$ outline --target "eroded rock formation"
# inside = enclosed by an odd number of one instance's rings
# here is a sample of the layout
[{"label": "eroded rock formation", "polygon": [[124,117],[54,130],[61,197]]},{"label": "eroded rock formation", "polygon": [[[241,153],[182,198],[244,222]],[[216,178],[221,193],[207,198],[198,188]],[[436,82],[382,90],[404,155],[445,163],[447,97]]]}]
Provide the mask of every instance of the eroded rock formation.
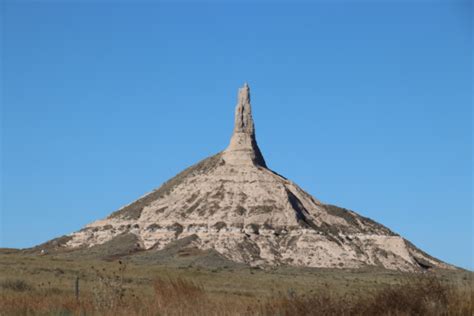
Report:
[{"label": "eroded rock formation", "polygon": [[106,244],[124,236],[133,241],[133,246],[149,251],[160,251],[173,242],[186,239],[188,245],[204,250],[212,250],[231,260],[252,265],[288,265],[312,267],[355,268],[374,266],[407,271],[415,271],[434,267],[441,268],[450,268],[450,266],[426,254],[401,237],[385,227],[352,211],[320,202],[291,181],[268,169],[256,141],[255,126],[252,116],[249,87],[246,83],[239,91],[235,115],[235,124],[230,143],[227,149],[185,170],[155,190],[113,213],[107,218],[91,223],[81,230],[66,237],[57,247],[69,249],[83,249]]},{"label": "eroded rock formation", "polygon": [[223,153],[223,158],[226,163],[238,166],[241,165],[250,165],[266,167],[265,161],[256,141],[254,121],[252,116],[250,100],[250,89],[247,83],[239,90],[238,101],[235,112],[235,121],[233,133],[229,146]]}]

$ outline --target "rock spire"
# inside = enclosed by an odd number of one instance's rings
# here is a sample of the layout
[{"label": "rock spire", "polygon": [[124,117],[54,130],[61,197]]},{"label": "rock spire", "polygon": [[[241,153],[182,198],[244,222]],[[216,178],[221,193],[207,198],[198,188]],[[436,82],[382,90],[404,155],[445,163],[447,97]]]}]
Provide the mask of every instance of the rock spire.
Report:
[{"label": "rock spire", "polygon": [[239,89],[238,96],[238,103],[236,107],[235,114],[235,118],[234,133],[246,133],[255,138],[255,131],[254,124],[251,111],[250,96],[250,88],[246,82],[243,87]]},{"label": "rock spire", "polygon": [[121,259],[139,263],[205,266],[229,266],[229,260],[254,266],[274,266],[287,265],[303,267],[336,268],[345,268],[349,269],[375,267],[405,271],[424,271],[435,268],[450,269],[454,268],[430,256],[390,229],[352,211],[320,202],[292,181],[267,168],[263,157],[257,145],[250,103],[250,89],[246,83],[239,91],[232,137],[228,148],[189,167],[164,183],[156,189],[114,212],[106,218],[92,223],[76,232],[45,243],[29,250],[39,254],[46,252],[72,258],[102,258],[108,260]]},{"label": "rock spire", "polygon": [[224,152],[224,159],[227,163],[235,165],[247,165],[251,164],[257,166],[266,167],[265,161],[256,141],[255,128],[251,110],[250,95],[250,87],[246,82],[243,87],[239,89],[238,96],[238,102],[236,106],[234,128],[230,143],[226,150]]}]

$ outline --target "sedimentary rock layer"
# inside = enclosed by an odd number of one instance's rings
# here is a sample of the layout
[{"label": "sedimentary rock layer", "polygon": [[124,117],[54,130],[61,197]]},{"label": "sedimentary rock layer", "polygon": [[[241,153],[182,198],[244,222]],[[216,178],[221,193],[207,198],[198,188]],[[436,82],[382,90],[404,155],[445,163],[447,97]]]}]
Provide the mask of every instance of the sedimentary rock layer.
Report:
[{"label": "sedimentary rock layer", "polygon": [[321,203],[294,183],[269,169],[257,144],[250,102],[250,90],[247,84],[239,90],[235,116],[235,123],[230,143],[227,149],[185,170],[155,190],[113,213],[107,218],[91,223],[81,230],[68,236],[57,246],[69,249],[82,249],[102,245],[124,236],[133,241],[133,247],[150,251],[160,251],[171,243],[184,238],[191,241],[186,245],[205,250],[212,250],[233,261],[254,265],[289,265],[311,267],[354,268],[373,266],[406,271],[415,271],[434,267],[441,268],[450,268],[450,266],[424,253],[400,236],[383,226],[354,212],[335,206]]}]

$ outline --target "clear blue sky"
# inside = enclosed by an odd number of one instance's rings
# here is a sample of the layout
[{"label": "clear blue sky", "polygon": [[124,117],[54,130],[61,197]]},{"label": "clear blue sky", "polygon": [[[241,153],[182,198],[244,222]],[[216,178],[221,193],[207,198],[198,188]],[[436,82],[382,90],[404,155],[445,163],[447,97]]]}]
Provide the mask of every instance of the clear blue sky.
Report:
[{"label": "clear blue sky", "polygon": [[2,1],[2,146],[1,247],[28,247],[79,229],[85,224],[105,216],[154,188],[186,167],[226,147],[231,134],[237,90],[245,80],[250,83],[258,140],[269,167],[291,179],[322,201],[352,209],[389,227],[432,255],[459,266],[473,269],[472,162],[472,7],[469,1],[457,1],[329,2],[302,3],[236,2],[219,5],[213,2],[190,4],[79,1],[63,5],[56,1],[16,2]]}]

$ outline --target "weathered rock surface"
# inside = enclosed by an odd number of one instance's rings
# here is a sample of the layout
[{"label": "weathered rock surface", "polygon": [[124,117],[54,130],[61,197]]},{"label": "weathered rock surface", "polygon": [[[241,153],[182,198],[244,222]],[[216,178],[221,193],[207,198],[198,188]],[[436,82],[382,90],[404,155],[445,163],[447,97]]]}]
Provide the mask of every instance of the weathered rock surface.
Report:
[{"label": "weathered rock surface", "polygon": [[[452,267],[426,254],[387,228],[354,212],[334,206],[321,203],[291,181],[268,169],[256,141],[254,121],[252,117],[249,88],[247,83],[239,92],[232,138],[227,149],[185,170],[155,190],[113,213],[109,217],[92,223],[55,243],[56,247],[82,250],[92,248],[106,251],[97,245],[117,244],[112,241],[126,240],[131,245],[128,254],[138,249],[150,252],[167,251],[179,240],[186,241],[186,245],[202,251],[211,251],[224,258],[251,265],[288,265],[312,267],[357,268],[371,265],[406,271],[415,271],[430,268],[450,268]],[[128,252],[121,249],[111,254]]]},{"label": "weathered rock surface", "polygon": [[238,100],[235,113],[235,121],[233,134],[229,146],[223,153],[223,158],[227,164],[230,164],[238,166],[247,165],[266,167],[265,161],[257,144],[256,140],[254,123],[251,111],[249,84],[246,83],[243,88],[239,89]]}]

